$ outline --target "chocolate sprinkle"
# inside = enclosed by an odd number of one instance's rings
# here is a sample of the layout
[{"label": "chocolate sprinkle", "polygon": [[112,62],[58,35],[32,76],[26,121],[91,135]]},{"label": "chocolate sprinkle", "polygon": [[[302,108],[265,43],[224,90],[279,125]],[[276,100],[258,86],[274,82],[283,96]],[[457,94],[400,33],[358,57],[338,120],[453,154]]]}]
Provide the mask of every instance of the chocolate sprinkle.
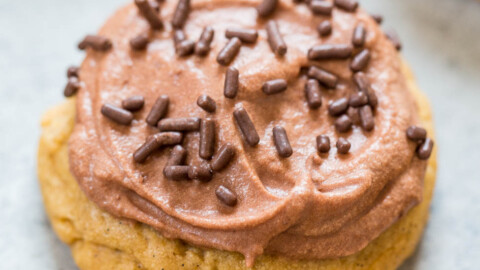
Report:
[{"label": "chocolate sprinkle", "polygon": [[176,145],[172,150],[169,158],[166,164],[166,166],[183,165],[185,161],[187,153],[187,151],[180,145]]},{"label": "chocolate sprinkle", "polygon": [[104,52],[109,50],[112,48],[112,44],[110,40],[107,38],[102,36],[96,35],[87,35],[78,45],[78,49],[84,50],[88,48],[90,48],[96,51],[99,51]]},{"label": "chocolate sprinkle", "polygon": [[76,94],[76,93],[80,87],[80,83],[77,77],[72,76],[72,77],[69,78],[66,86],[64,90],[64,96],[66,97],[70,97]]},{"label": "chocolate sprinkle", "polygon": [[200,118],[192,117],[188,118],[166,118],[159,121],[157,125],[160,131],[178,131],[182,132],[191,131],[198,131],[200,128],[200,122],[201,122]]},{"label": "chocolate sprinkle", "polygon": [[427,133],[427,132],[424,128],[416,126],[411,126],[407,129],[406,134],[408,139],[415,142],[422,142],[426,139]]},{"label": "chocolate sprinkle", "polygon": [[224,89],[224,96],[231,99],[235,98],[237,94],[239,87],[239,72],[236,68],[232,67],[229,67],[226,72],[225,78]]},{"label": "chocolate sprinkle", "polygon": [[177,5],[173,16],[172,23],[173,27],[178,29],[183,27],[186,21],[190,11],[190,0],[179,0]]},{"label": "chocolate sprinkle", "polygon": [[374,20],[379,24],[381,24],[383,21],[383,16],[379,14],[370,14],[373,19]]},{"label": "chocolate sprinkle", "polygon": [[133,118],[133,114],[132,113],[128,111],[110,104],[104,104],[101,108],[101,112],[104,116],[117,123],[123,125],[128,125],[132,122]]},{"label": "chocolate sprinkle", "polygon": [[320,135],[316,137],[316,141],[317,147],[318,152],[323,153],[327,153],[329,152],[331,147],[330,144],[330,138],[326,135]]},{"label": "chocolate sprinkle", "polygon": [[329,88],[335,88],[338,80],[336,76],[333,74],[317,67],[315,66],[311,66],[308,71],[308,76],[317,80],[325,86]]},{"label": "chocolate sprinkle", "polygon": [[358,53],[353,59],[350,65],[351,70],[355,72],[361,71],[362,70],[367,66],[369,62],[371,57],[370,52],[368,49],[364,49]]},{"label": "chocolate sprinkle", "polygon": [[355,93],[350,96],[349,103],[350,106],[355,108],[363,106],[367,104],[368,104],[368,99],[367,95],[363,92],[360,91],[360,92]]},{"label": "chocolate sprinkle", "polygon": [[214,31],[212,27],[208,26],[206,26],[203,30],[201,35],[198,41],[195,46],[195,51],[194,49],[195,54],[199,56],[203,56],[207,55],[210,50],[211,42],[213,41],[214,35]]},{"label": "chocolate sprinkle", "polygon": [[216,111],[216,104],[215,102],[210,96],[206,95],[201,95],[197,100],[197,105],[206,111],[212,113]]},{"label": "chocolate sprinkle", "polygon": [[346,112],[349,106],[349,100],[346,98],[341,98],[334,101],[329,105],[328,110],[330,115],[333,116],[338,116]]},{"label": "chocolate sprinkle", "polygon": [[313,13],[319,15],[323,15],[330,16],[332,12],[333,8],[333,4],[331,2],[322,0],[312,0],[310,3],[310,7]]},{"label": "chocolate sprinkle", "polygon": [[79,67],[75,66],[72,66],[67,69],[67,78],[76,77],[78,78],[79,76]]},{"label": "chocolate sprinkle", "polygon": [[434,143],[430,138],[426,138],[424,142],[418,146],[417,151],[417,155],[419,159],[424,160],[428,160],[431,155],[433,149]]},{"label": "chocolate sprinkle", "polygon": [[222,185],[221,185],[216,189],[215,193],[218,199],[223,203],[228,206],[232,207],[236,205],[237,203],[237,197],[231,190],[226,187]]},{"label": "chocolate sprinkle", "polygon": [[273,129],[273,138],[277,151],[281,157],[286,158],[291,156],[293,152],[292,148],[289,142],[286,132],[284,128],[280,126],[275,126]]},{"label": "chocolate sprinkle", "polygon": [[162,132],[152,135],[155,137],[156,137],[162,147],[163,146],[176,145],[181,143],[183,138],[183,134],[178,132]]},{"label": "chocolate sprinkle", "polygon": [[164,132],[158,133],[147,137],[146,142],[141,146],[137,149],[133,155],[134,161],[138,163],[143,163],[147,158],[150,155],[156,150],[163,146],[174,145],[180,144],[183,138],[183,134],[176,132]]},{"label": "chocolate sprinkle", "polygon": [[[320,35],[324,37],[330,35],[332,32],[332,25],[330,21],[326,20],[322,22],[317,26],[317,30]],[[323,2],[325,1],[320,1]]]},{"label": "chocolate sprinkle", "polygon": [[236,150],[234,146],[229,143],[228,143],[224,145],[218,150],[218,152],[213,158],[211,162],[212,169],[215,171],[220,171],[226,167],[230,162],[235,155]]},{"label": "chocolate sprinkle", "polygon": [[368,88],[368,92],[367,96],[369,101],[369,105],[373,108],[376,108],[378,104],[378,99],[374,91],[369,87]]},{"label": "chocolate sprinkle", "polygon": [[254,146],[258,144],[260,140],[259,136],[252,121],[247,112],[243,107],[242,107],[235,109],[233,114],[237,124],[239,127],[247,144],[251,146]]},{"label": "chocolate sprinkle", "polygon": [[395,48],[399,51],[402,49],[402,45],[399,37],[397,33],[397,32],[392,29],[385,31],[385,33],[386,37],[390,40]]},{"label": "chocolate sprinkle", "polygon": [[370,131],[373,130],[374,126],[374,119],[372,110],[370,106],[364,106],[359,109],[359,114],[362,128],[366,131]]},{"label": "chocolate sprinkle", "polygon": [[287,51],[287,46],[284,41],[279,31],[277,22],[273,20],[267,21],[266,28],[268,41],[272,51],[276,54],[276,55],[281,56],[285,55]]},{"label": "chocolate sprinkle", "polygon": [[322,96],[320,88],[320,86],[317,80],[313,79],[309,79],[305,85],[305,90],[304,88],[306,98],[308,105],[311,109],[316,109],[322,106]]},{"label": "chocolate sprinkle", "polygon": [[353,12],[357,9],[358,5],[358,2],[355,0],[335,0],[334,3],[337,7],[344,10],[349,12]]},{"label": "chocolate sprinkle", "polygon": [[152,153],[160,147],[160,145],[157,140],[154,136],[149,136],[144,144],[134,152],[133,157],[135,162],[139,163],[143,163],[151,153]]},{"label": "chocolate sprinkle", "polygon": [[182,40],[176,47],[176,51],[177,55],[181,56],[185,56],[193,54],[195,47],[195,42],[190,40]]},{"label": "chocolate sprinkle", "polygon": [[275,10],[277,6],[278,2],[278,0],[263,0],[261,4],[256,7],[257,11],[259,16],[264,17],[266,17],[272,14]]},{"label": "chocolate sprinkle", "polygon": [[313,60],[319,60],[340,59],[345,59],[349,58],[352,54],[353,50],[353,46],[349,44],[324,44],[322,45],[318,45],[313,47],[309,49],[308,54],[308,59]]},{"label": "chocolate sprinkle", "polygon": [[287,84],[286,80],[282,79],[273,79],[275,80],[271,80],[264,83],[262,87],[262,90],[265,94],[270,95],[281,93],[287,89]]},{"label": "chocolate sprinkle", "polygon": [[371,88],[367,77],[366,77],[365,73],[361,72],[358,72],[354,74],[354,81],[360,91],[367,95],[369,105],[373,108],[376,108],[378,104],[378,99],[375,93],[374,92]]},{"label": "chocolate sprinkle", "polygon": [[143,108],[144,104],[144,97],[142,96],[137,96],[132,96],[122,101],[122,108],[127,110],[130,111],[137,111]]},{"label": "chocolate sprinkle", "polygon": [[160,119],[162,119],[167,113],[168,108],[169,104],[169,97],[166,95],[161,95],[155,102],[153,106],[146,119],[146,122],[151,126],[156,126]]},{"label": "chocolate sprinkle", "polygon": [[336,144],[337,150],[338,153],[343,154],[347,154],[349,151],[351,147],[351,145],[349,141],[342,137],[340,137],[337,142]]},{"label": "chocolate sprinkle", "polygon": [[248,43],[254,43],[256,42],[258,37],[258,33],[256,30],[252,29],[231,28],[230,28],[227,28],[225,34],[226,37],[229,38],[237,37],[238,38],[243,42]]},{"label": "chocolate sprinkle", "polygon": [[215,121],[211,119],[203,119],[202,121],[201,119],[200,130],[199,156],[204,159],[208,159],[207,160],[211,159],[214,153],[215,141],[216,136],[215,131]]},{"label": "chocolate sprinkle", "polygon": [[349,131],[351,129],[352,125],[353,124],[351,119],[347,114],[343,114],[343,115],[336,119],[335,123],[335,127],[337,131],[341,133]]},{"label": "chocolate sprinkle", "polygon": [[166,166],[163,171],[165,177],[170,180],[178,181],[185,180],[189,180],[189,176],[188,174],[190,167],[191,166],[181,165],[175,165],[173,166]]},{"label": "chocolate sprinkle", "polygon": [[352,44],[356,47],[360,47],[364,46],[366,35],[366,31],[364,26],[363,23],[359,23],[355,28],[353,33],[352,40]]},{"label": "chocolate sprinkle", "polygon": [[188,172],[188,177],[193,180],[197,180],[203,182],[208,182],[212,179],[213,175],[213,172],[211,167],[210,164],[206,163],[202,163],[201,165],[195,166],[190,166]]},{"label": "chocolate sprinkle", "polygon": [[235,37],[231,39],[230,39],[224,47],[219,53],[217,57],[217,62],[221,65],[225,66],[229,65],[239,52],[241,46],[241,42],[239,38]]},{"label": "chocolate sprinkle", "polygon": [[368,79],[365,74],[366,73],[360,72],[358,72],[354,74],[353,79],[359,91],[366,93],[368,91],[369,83]]},{"label": "chocolate sprinkle", "polygon": [[147,21],[152,29],[157,30],[161,30],[163,27],[163,23],[160,18],[157,10],[151,4],[148,0],[135,0],[135,3],[137,7],[142,15]]},{"label": "chocolate sprinkle", "polygon": [[138,51],[145,50],[149,42],[149,38],[147,33],[142,33],[135,37],[130,40],[130,47],[134,50]]}]

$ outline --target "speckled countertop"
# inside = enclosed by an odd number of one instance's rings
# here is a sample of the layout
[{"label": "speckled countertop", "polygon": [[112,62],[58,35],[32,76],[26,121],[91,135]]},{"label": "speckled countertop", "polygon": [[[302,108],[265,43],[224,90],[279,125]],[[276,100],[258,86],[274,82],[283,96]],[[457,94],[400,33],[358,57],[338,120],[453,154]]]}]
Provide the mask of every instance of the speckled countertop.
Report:
[{"label": "speckled countertop", "polygon": [[[84,54],[76,50],[76,43],[87,33],[95,33],[110,13],[127,0],[26,0],[18,1],[0,0],[0,115],[0,269],[75,269],[68,248],[59,241],[51,230],[43,208],[36,175],[36,148],[40,131],[39,120],[42,113],[49,107],[62,101],[66,67],[80,62]],[[429,96],[434,109],[439,155],[439,170],[430,221],[422,242],[414,256],[401,269],[480,269],[480,2],[473,0],[359,0],[367,10],[385,15],[384,27],[394,27],[399,32],[404,44],[403,52],[416,74],[420,86]]]}]

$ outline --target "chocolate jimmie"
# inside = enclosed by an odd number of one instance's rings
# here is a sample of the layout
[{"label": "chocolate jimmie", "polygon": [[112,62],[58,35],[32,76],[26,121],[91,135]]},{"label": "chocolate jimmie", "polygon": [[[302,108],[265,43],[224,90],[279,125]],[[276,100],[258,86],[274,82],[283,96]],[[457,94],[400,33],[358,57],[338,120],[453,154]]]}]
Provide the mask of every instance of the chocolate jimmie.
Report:
[{"label": "chocolate jimmie", "polygon": [[412,141],[416,143],[417,143],[416,153],[418,158],[422,160],[426,160],[429,159],[433,150],[434,143],[432,139],[428,138],[427,137],[427,132],[424,128],[417,126],[411,126],[407,129],[406,134],[407,138]]},{"label": "chocolate jimmie", "polygon": [[247,112],[243,107],[236,108],[233,114],[237,124],[241,131],[245,140],[250,146],[254,146],[258,144],[260,140],[259,136],[251,119]]},{"label": "chocolate jimmie", "polygon": [[236,150],[234,146],[229,143],[227,143],[220,148],[218,152],[213,158],[211,164],[213,170],[216,171],[220,171],[227,167],[228,165],[235,155]]},{"label": "chocolate jimmie", "polygon": [[145,143],[137,149],[133,155],[134,161],[138,163],[143,163],[147,158],[149,156],[155,151],[161,147],[166,146],[179,144],[182,142],[183,136],[181,133],[175,132],[162,132],[150,136],[146,139]]},{"label": "chocolate jimmie", "polygon": [[160,119],[163,118],[166,114],[168,110],[169,102],[169,97],[166,95],[161,95],[155,102],[148,115],[146,119],[146,122],[151,126],[156,126]]},{"label": "chocolate jimmie", "polygon": [[271,80],[264,83],[262,87],[262,90],[265,94],[270,95],[281,93],[287,89],[287,82],[283,79],[274,79],[276,80]]},{"label": "chocolate jimmie", "polygon": [[313,60],[318,60],[339,59],[345,59],[349,58],[352,54],[353,50],[353,46],[349,44],[326,44],[322,45],[318,45],[311,48],[308,52],[308,59]]},{"label": "chocolate jimmie", "polygon": [[324,135],[320,135],[316,137],[316,147],[319,153],[327,153],[329,152],[331,148],[330,143],[330,139],[328,136]]},{"label": "chocolate jimmie", "polygon": [[186,149],[184,148],[180,145],[176,145],[172,150],[170,154],[170,156],[166,164],[167,168],[169,166],[180,165],[184,164],[187,153]]},{"label": "chocolate jimmie", "polygon": [[[332,32],[332,25],[330,21],[326,20],[322,22],[317,26],[317,30],[319,34],[323,37],[330,35]],[[327,2],[322,0],[323,1],[317,0],[320,2]]]},{"label": "chocolate jimmie", "polygon": [[331,15],[333,9],[333,5],[331,2],[322,0],[312,0],[310,3],[310,7],[313,13],[318,15],[322,15],[329,16]]},{"label": "chocolate jimmie", "polygon": [[133,50],[137,51],[141,51],[146,49],[149,42],[149,37],[147,33],[142,33],[138,35],[130,40],[130,45]]},{"label": "chocolate jimmie", "polygon": [[235,37],[239,38],[242,42],[249,43],[254,43],[256,42],[258,37],[258,33],[256,30],[252,29],[232,28],[227,28],[225,35],[227,38],[231,38]]},{"label": "chocolate jimmie", "polygon": [[188,178],[193,180],[197,180],[203,182],[208,182],[212,179],[213,175],[213,171],[211,165],[207,163],[203,163],[197,166],[190,166],[188,170]]},{"label": "chocolate jimmie", "polygon": [[272,20],[271,20],[267,22],[266,27],[267,35],[269,44],[271,49],[276,55],[281,56],[285,55],[287,51],[287,46],[282,37],[278,28],[278,25],[276,21]]},{"label": "chocolate jimmie", "polygon": [[322,96],[320,86],[317,80],[311,79],[309,79],[305,85],[305,93],[306,99],[308,104],[311,109],[315,109],[319,108],[322,104]]},{"label": "chocolate jimmie", "polygon": [[309,68],[308,72],[308,76],[315,79],[319,82],[323,84],[325,86],[329,88],[335,88],[337,84],[338,79],[335,75],[329,72],[319,68],[315,66],[313,66]]},{"label": "chocolate jimmie", "polygon": [[206,111],[212,113],[216,111],[216,104],[215,102],[210,96],[206,95],[201,95],[197,100],[197,105]]},{"label": "chocolate jimmie", "polygon": [[200,125],[200,135],[199,152],[199,156],[204,159],[208,160],[211,159],[214,153],[215,141],[216,136],[215,133],[215,121],[211,119],[202,119]]},{"label": "chocolate jimmie", "polygon": [[163,23],[160,18],[158,13],[155,9],[151,4],[149,0],[135,0],[135,3],[142,16],[145,18],[151,27],[151,28],[155,30],[159,30],[163,29]]},{"label": "chocolate jimmie", "polygon": [[64,96],[66,97],[70,97],[76,94],[76,93],[80,87],[80,83],[77,77],[76,76],[72,76],[68,78],[68,82],[64,90]]},{"label": "chocolate jimmie", "polygon": [[277,151],[280,156],[284,158],[289,157],[292,155],[293,151],[284,128],[280,126],[277,126],[273,128],[273,138]]},{"label": "chocolate jimmie", "polygon": [[195,49],[194,50],[195,54],[199,56],[203,56],[207,55],[210,50],[210,47],[214,37],[214,31],[212,27],[208,26],[206,26],[203,30],[201,35],[198,41],[195,45]]},{"label": "chocolate jimmie", "polygon": [[87,35],[78,45],[78,49],[84,50],[88,48],[90,48],[96,51],[104,52],[110,50],[112,47],[112,42],[107,38],[103,36],[97,35]]},{"label": "chocolate jimmie", "polygon": [[225,66],[230,64],[236,56],[240,50],[241,44],[240,38],[234,37],[233,38],[229,40],[222,50],[220,52],[217,57],[217,62],[222,65]]},{"label": "chocolate jimmie", "polygon": [[198,131],[200,128],[200,122],[201,122],[200,118],[192,117],[188,117],[190,118],[167,118],[163,119],[158,122],[158,127],[160,131],[178,131],[182,132],[189,131]]},{"label": "chocolate jimmie", "polygon": [[235,98],[238,92],[239,86],[239,72],[236,68],[232,67],[229,67],[226,72],[225,78],[224,89],[224,96],[231,99]]},{"label": "chocolate jimmie", "polygon": [[122,108],[131,111],[137,111],[143,108],[144,104],[144,98],[143,96],[135,95],[137,96],[132,96],[122,101]]},{"label": "chocolate jimmie", "polygon": [[263,0],[261,4],[256,7],[259,16],[264,17],[266,17],[272,15],[276,8],[278,4],[278,0]]},{"label": "chocolate jimmie", "polygon": [[228,206],[234,207],[237,203],[237,197],[231,190],[226,187],[222,185],[221,185],[216,189],[215,193],[218,199],[223,203]]},{"label": "chocolate jimmie", "polygon": [[352,44],[356,47],[361,47],[364,45],[366,37],[366,31],[363,23],[359,23],[355,28],[353,33],[352,40]]},{"label": "chocolate jimmie", "polygon": [[101,113],[106,117],[115,122],[122,125],[128,125],[132,122],[133,118],[133,114],[129,111],[123,109],[107,103],[103,105],[101,109]]},{"label": "chocolate jimmie", "polygon": [[184,25],[186,21],[190,11],[190,0],[179,0],[176,7],[173,17],[172,22],[173,27],[176,28],[182,28]]}]

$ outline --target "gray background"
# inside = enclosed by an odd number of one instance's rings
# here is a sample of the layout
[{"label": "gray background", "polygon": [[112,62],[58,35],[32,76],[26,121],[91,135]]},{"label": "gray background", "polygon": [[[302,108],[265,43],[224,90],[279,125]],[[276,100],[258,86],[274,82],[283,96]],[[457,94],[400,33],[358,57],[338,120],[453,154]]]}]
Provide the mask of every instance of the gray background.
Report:
[{"label": "gray background", "polygon": [[[102,23],[124,0],[26,0],[18,1],[0,0],[0,269],[75,269],[67,247],[59,242],[51,230],[43,208],[36,177],[36,151],[39,134],[39,118],[45,110],[63,100],[62,93],[65,82],[65,72],[68,65],[80,63],[83,54],[76,50],[76,43],[87,33],[94,33]],[[384,13],[386,20],[384,26],[395,26],[404,42],[404,54],[416,73],[420,86],[428,95],[434,108],[439,154],[439,172],[431,214],[431,219],[422,242],[414,256],[401,269],[479,269],[480,261],[480,114],[480,2],[472,0],[366,0],[361,2],[368,11]]]}]

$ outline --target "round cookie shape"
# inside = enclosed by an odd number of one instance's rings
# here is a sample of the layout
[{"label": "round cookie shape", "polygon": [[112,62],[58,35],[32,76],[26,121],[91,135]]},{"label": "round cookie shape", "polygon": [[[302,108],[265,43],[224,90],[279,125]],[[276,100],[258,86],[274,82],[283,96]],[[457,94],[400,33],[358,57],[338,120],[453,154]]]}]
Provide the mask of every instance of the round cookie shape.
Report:
[{"label": "round cookie shape", "polygon": [[[254,258],[264,253],[281,255],[297,259],[323,259],[350,255],[361,250],[422,199],[423,178],[427,163],[415,157],[415,145],[404,136],[409,125],[420,123],[419,113],[402,70],[399,55],[370,16],[360,9],[354,13],[339,9],[333,9],[331,20],[335,34],[319,39],[316,26],[323,20],[303,7],[282,1],[270,19],[275,20],[276,36],[280,35],[289,50],[279,55],[269,41],[269,22],[258,18],[255,8],[259,1],[233,1],[205,0],[193,2],[183,30],[188,38],[199,37],[207,26],[215,31],[208,55],[177,56],[172,38],[173,30],[154,31],[144,52],[133,52],[127,38],[149,30],[149,25],[132,4],[123,8],[108,21],[99,34],[109,38],[113,46],[109,51],[101,54],[89,51],[81,69],[82,86],[77,97],[77,118],[69,146],[70,169],[86,195],[101,208],[117,216],[134,220],[150,225],[169,238],[179,238],[196,245],[243,253],[249,266],[253,265]],[[227,168],[215,173],[212,180],[204,183],[189,181],[171,181],[165,178],[163,168],[169,159],[170,148],[161,148],[139,164],[131,156],[148,138],[158,132],[154,124],[145,121],[157,98],[165,95],[169,97],[168,111],[162,118],[203,119],[208,116],[196,103],[198,96],[209,95],[216,103],[215,114],[210,116],[215,123],[215,149],[230,143],[237,151]],[[322,44],[350,44],[354,28],[361,21],[366,29],[365,47],[369,48],[369,62],[361,65],[379,101],[375,109],[374,128],[366,130],[357,125],[341,134],[335,130],[333,117],[328,114],[328,104],[356,92],[349,56],[358,53],[353,50],[347,55],[344,49],[337,59],[318,59],[318,55],[329,56],[323,52],[309,59],[309,49]],[[230,27],[256,29],[259,38],[253,45],[243,44],[226,65],[234,66],[239,71],[239,87],[235,97],[227,100],[223,94],[225,75],[228,67],[217,64],[217,56],[228,42],[223,33]],[[312,111],[305,100],[304,89],[307,78],[301,73],[302,68],[314,66],[335,76],[336,82],[332,90],[323,90],[323,105]],[[135,113],[134,119],[129,126],[121,126],[102,117],[100,108],[104,103],[120,101],[134,95],[142,95],[145,100],[143,109]],[[200,146],[198,129],[184,130],[183,147],[188,151],[187,163],[196,166],[215,155],[198,156]],[[241,106],[247,112],[260,139],[254,144],[248,144],[234,120],[234,111]],[[329,154],[320,157],[315,146],[315,136],[326,133],[334,143],[345,137],[351,145],[348,152],[340,154],[335,147]],[[276,149],[271,129],[282,125],[293,151],[281,159]],[[219,186],[224,186],[236,196],[234,207],[220,204],[215,192]],[[267,96],[261,88],[266,82],[282,79],[281,91]],[[168,1],[162,5],[162,17],[172,17],[176,6]]]}]

